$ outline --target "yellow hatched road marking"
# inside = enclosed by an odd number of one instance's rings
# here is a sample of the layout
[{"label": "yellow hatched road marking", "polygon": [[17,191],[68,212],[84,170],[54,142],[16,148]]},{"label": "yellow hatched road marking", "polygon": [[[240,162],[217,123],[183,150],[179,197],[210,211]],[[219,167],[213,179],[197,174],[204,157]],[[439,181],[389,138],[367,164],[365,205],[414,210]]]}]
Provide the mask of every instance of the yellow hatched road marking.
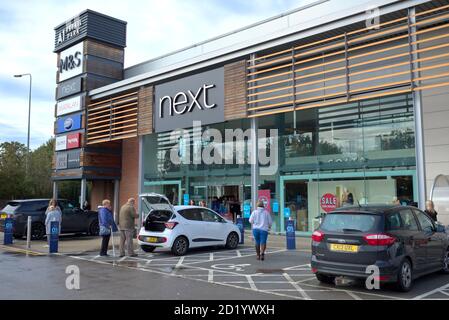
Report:
[{"label": "yellow hatched road marking", "polygon": [[22,249],[23,248],[12,247],[4,245],[0,245],[0,249],[4,250],[4,251],[21,253],[26,254],[28,254],[38,256],[43,256],[47,254],[43,253],[30,250]]}]

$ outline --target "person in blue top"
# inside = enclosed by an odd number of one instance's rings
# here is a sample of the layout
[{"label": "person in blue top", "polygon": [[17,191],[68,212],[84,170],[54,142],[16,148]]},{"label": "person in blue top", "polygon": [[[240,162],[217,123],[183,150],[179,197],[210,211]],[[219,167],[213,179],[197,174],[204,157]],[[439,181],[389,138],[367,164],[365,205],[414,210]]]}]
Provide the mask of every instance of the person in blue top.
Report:
[{"label": "person in blue top", "polygon": [[98,212],[99,216],[99,224],[100,230],[99,234],[102,238],[100,256],[108,256],[107,253],[111,232],[117,232],[118,229],[114,221],[110,200],[106,199],[102,201],[102,207],[100,207]]}]

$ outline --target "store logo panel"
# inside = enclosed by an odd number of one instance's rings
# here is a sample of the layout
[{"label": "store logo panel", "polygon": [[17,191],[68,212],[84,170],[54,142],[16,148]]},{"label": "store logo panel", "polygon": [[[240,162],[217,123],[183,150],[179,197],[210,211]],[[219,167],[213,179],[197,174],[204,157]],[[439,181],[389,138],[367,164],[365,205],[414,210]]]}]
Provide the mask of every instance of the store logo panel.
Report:
[{"label": "store logo panel", "polygon": [[193,121],[201,121],[202,125],[224,122],[224,68],[218,68],[212,70],[190,76],[155,86],[155,106],[154,110],[155,128],[156,132],[168,131],[180,128],[188,128],[193,126]]},{"label": "store logo panel", "polygon": [[63,81],[70,78],[77,76],[83,72],[83,62],[84,58],[83,51],[84,46],[83,42],[81,42],[65,50],[60,53],[60,57],[58,65],[59,77],[59,82]]},{"label": "store logo panel", "polygon": [[78,130],[82,128],[82,113],[77,113],[79,114],[75,114],[59,118],[57,121],[57,133],[63,133]]},{"label": "store logo panel", "polygon": [[73,78],[58,84],[57,91],[57,99],[60,99],[68,96],[73,95],[82,91],[82,80],[83,80],[82,76],[78,76],[80,77]]},{"label": "store logo panel", "polygon": [[83,102],[83,96],[80,95],[75,97],[64,100],[61,101],[57,103],[57,108],[56,112],[57,116],[60,116],[82,110]]},{"label": "store logo panel", "polygon": [[76,133],[72,134],[68,134],[67,137],[67,149],[71,149],[80,148],[81,146],[81,133]]},{"label": "store logo panel", "polygon": [[56,138],[55,145],[55,149],[56,151],[65,150],[67,146],[67,136],[65,135],[61,136],[57,136]]}]

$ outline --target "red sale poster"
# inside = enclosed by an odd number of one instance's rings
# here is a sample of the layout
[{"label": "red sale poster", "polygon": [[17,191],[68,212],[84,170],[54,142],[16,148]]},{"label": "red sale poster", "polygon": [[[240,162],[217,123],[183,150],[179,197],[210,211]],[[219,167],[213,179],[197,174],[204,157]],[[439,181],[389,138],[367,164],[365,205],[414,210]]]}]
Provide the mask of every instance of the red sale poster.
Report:
[{"label": "red sale poster", "polygon": [[258,193],[258,200],[259,200],[263,201],[266,210],[267,209],[271,214],[271,197],[270,190],[268,189],[264,190],[259,190]]}]

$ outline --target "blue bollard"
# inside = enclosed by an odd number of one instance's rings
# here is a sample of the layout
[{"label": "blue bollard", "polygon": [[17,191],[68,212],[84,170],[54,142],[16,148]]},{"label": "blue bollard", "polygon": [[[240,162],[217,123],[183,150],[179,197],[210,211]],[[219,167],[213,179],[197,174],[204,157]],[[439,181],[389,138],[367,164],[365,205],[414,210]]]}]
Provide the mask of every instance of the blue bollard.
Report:
[{"label": "blue bollard", "polygon": [[57,221],[52,221],[50,227],[50,234],[49,249],[49,253],[57,253],[58,251],[59,231],[59,222]]},{"label": "blue bollard", "polygon": [[295,229],[295,221],[293,220],[287,220],[286,227],[286,239],[287,249],[290,250],[295,250],[296,248],[296,243],[295,236],[296,238]]},{"label": "blue bollard", "polygon": [[241,234],[240,243],[240,244],[244,244],[244,219],[240,217],[239,216],[236,220],[236,225],[237,225],[239,229]]},{"label": "blue bollard", "polygon": [[14,222],[12,218],[6,218],[4,221],[4,245],[9,245],[13,244],[13,228]]}]

